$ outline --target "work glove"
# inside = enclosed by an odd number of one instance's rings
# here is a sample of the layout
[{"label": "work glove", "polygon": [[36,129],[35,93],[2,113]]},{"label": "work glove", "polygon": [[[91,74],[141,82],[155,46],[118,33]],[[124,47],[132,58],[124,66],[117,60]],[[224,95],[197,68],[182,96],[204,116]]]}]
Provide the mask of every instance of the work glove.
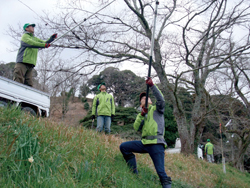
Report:
[{"label": "work glove", "polygon": [[148,113],[148,109],[144,107],[143,107],[141,111],[141,115],[144,116]]},{"label": "work glove", "polygon": [[113,121],[115,116],[115,115],[112,114],[111,117],[111,121]]},{"label": "work glove", "polygon": [[57,33],[56,33],[52,35],[51,38],[53,39],[57,38]]},{"label": "work glove", "polygon": [[50,45],[50,43],[46,43],[45,46],[45,48],[48,48]]},{"label": "work glove", "polygon": [[149,76],[146,81],[146,84],[150,86],[151,87],[154,85],[152,80]]},{"label": "work glove", "polygon": [[92,120],[96,119],[95,118],[95,115],[92,115]]}]

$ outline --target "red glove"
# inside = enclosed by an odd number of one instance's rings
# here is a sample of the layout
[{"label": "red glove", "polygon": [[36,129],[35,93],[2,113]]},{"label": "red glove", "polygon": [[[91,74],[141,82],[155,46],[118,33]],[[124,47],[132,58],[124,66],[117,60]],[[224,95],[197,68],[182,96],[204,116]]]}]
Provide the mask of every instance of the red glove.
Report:
[{"label": "red glove", "polygon": [[50,43],[46,43],[45,46],[45,48],[48,48],[50,45]]},{"label": "red glove", "polygon": [[57,38],[57,33],[54,34],[50,37],[54,39]]},{"label": "red glove", "polygon": [[141,113],[142,116],[144,116],[148,113],[148,109],[147,109],[144,107],[143,106]]},{"label": "red glove", "polygon": [[149,76],[147,80],[146,79],[146,84],[150,86],[151,87],[154,85],[152,80]]}]

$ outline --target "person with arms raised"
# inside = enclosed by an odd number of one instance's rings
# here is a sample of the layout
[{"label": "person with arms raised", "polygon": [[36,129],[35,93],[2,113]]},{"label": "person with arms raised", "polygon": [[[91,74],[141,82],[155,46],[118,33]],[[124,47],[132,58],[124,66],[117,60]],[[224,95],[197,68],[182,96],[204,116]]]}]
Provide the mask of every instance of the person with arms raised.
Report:
[{"label": "person with arms raised", "polygon": [[148,102],[149,106],[147,109],[145,106],[146,96],[145,92],[141,93],[139,98],[141,105],[142,110],[137,116],[133,126],[136,131],[142,131],[142,139],[139,141],[131,141],[123,142],[120,146],[120,150],[122,154],[128,165],[135,174],[138,174],[136,159],[134,153],[149,153],[150,156],[154,164],[157,173],[159,177],[163,188],[171,188],[171,178],[166,174],[165,169],[164,161],[165,153],[165,149],[167,145],[164,138],[165,130],[164,113],[165,105],[165,101],[163,96],[161,92],[155,84],[154,86],[152,79],[149,77],[146,81],[153,93],[157,100],[156,105],[152,105],[152,102],[150,98],[148,98]]},{"label": "person with arms raised", "polygon": [[13,80],[24,84],[32,87],[33,86],[32,73],[33,69],[36,65],[38,50],[40,48],[47,48],[49,47],[51,42],[56,38],[57,38],[57,34],[53,34],[47,41],[44,41],[34,36],[34,30],[35,24],[26,23],[23,27],[24,33],[22,36],[21,41],[20,47],[18,51],[15,68],[14,66]]}]

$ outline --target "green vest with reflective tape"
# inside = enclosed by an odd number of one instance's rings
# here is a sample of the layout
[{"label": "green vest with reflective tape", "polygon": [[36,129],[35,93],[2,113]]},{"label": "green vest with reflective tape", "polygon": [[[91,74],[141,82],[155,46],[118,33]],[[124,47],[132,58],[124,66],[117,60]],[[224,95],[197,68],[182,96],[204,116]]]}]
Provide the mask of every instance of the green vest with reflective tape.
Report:
[{"label": "green vest with reflective tape", "polygon": [[210,142],[208,142],[205,146],[205,153],[209,154],[207,155],[212,155],[213,153],[214,147],[212,143]]},{"label": "green vest with reflective tape", "polygon": [[101,92],[97,95],[96,95],[93,101],[92,110],[92,115],[100,116],[100,115],[104,116],[108,116],[115,115],[115,106],[113,96],[109,94],[106,92]]},{"label": "green vest with reflective tape", "polygon": [[37,61],[37,56],[39,47],[40,48],[45,48],[45,44],[48,43],[52,42],[54,39],[50,38],[46,41],[44,41],[34,36],[33,34],[26,31],[23,35],[21,39],[21,42],[20,47],[18,51],[16,62],[19,63],[26,63],[31,64],[35,66]]},{"label": "green vest with reflective tape", "polygon": [[147,118],[146,118],[139,113],[134,123],[134,128],[136,131],[140,130],[141,125],[143,124],[142,131],[142,140],[141,140],[144,145],[149,144],[164,144],[166,148],[167,144],[164,139],[165,129],[164,113],[165,105],[165,101],[163,95],[156,85],[153,85],[153,86],[149,88],[152,90],[154,96],[155,96],[157,100],[156,105],[149,105],[148,110]]}]

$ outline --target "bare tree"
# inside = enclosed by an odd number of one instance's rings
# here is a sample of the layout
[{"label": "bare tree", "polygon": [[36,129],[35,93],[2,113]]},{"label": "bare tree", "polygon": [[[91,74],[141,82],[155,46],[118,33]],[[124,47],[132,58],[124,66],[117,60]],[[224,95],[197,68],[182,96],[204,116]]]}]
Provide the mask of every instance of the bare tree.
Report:
[{"label": "bare tree", "polygon": [[[203,1],[185,0],[181,1],[173,0],[167,0],[160,3],[157,20],[157,25],[153,59],[152,66],[162,85],[166,97],[172,104],[174,108],[174,115],[178,125],[178,129],[182,144],[182,152],[187,153],[192,153],[195,147],[194,145],[195,141],[199,141],[205,125],[204,119],[212,110],[209,104],[209,94],[206,90],[206,86],[210,75],[224,66],[226,61],[231,57],[243,52],[249,49],[249,41],[241,42],[241,45],[229,53],[230,46],[228,40],[229,32],[235,33],[234,26],[246,26],[249,21],[249,4],[243,0],[238,0],[228,6],[227,0],[209,0]],[[116,8],[110,6],[102,12],[97,14],[61,39],[53,45],[58,48],[78,49],[82,60],[78,67],[87,70],[88,74],[100,69],[107,65],[130,61],[134,63],[148,64],[149,60],[149,53],[152,28],[151,23],[153,19],[153,3],[156,1],[148,0],[125,0],[117,4],[113,4]],[[79,14],[90,15],[89,10],[85,10],[81,1],[70,1],[61,14],[51,18],[49,14],[44,17],[44,21],[50,24],[52,29],[57,29],[59,33],[64,33],[74,26],[80,23],[83,19]],[[183,86],[193,93],[193,101],[191,115],[188,115],[178,94]],[[106,1],[98,1],[103,5]]]},{"label": "bare tree", "polygon": [[[51,78],[50,83],[53,88],[54,86],[53,93],[53,97],[58,100],[56,101],[52,100],[52,107],[50,108],[53,108],[52,113],[56,111],[59,111],[62,115],[62,119],[64,119],[66,114],[69,110],[69,105],[70,99],[75,97],[75,92],[79,89],[80,81],[82,80],[82,76],[73,74],[72,76],[72,72],[77,72],[76,70],[72,69],[70,69],[67,67],[65,62],[58,62],[60,66],[60,71],[56,72],[56,74]],[[64,70],[66,71],[61,71]]]},{"label": "bare tree", "polygon": [[[227,161],[231,161],[234,166],[240,170],[244,170],[244,161],[250,149],[250,132],[249,119],[250,115],[249,100],[250,89],[249,68],[249,50],[242,50],[235,54],[234,53],[236,50],[242,48],[239,42],[235,43],[235,39],[233,36],[231,30],[229,37],[227,41],[228,45],[227,53],[229,54],[229,58],[225,62],[223,67],[215,73],[218,76],[215,76],[214,85],[216,89],[216,93],[220,95],[217,96],[221,96],[222,100],[218,100],[214,101],[215,110],[217,114],[217,124],[221,123],[224,131],[224,133],[227,138],[224,143],[224,147],[228,150],[226,154],[230,156]],[[249,39],[249,34],[243,41],[247,44]],[[224,125],[230,120],[230,124],[225,127]]]},{"label": "bare tree", "polygon": [[[239,138],[237,140],[237,152],[235,152],[235,157],[233,161],[234,166],[240,169],[240,170],[244,170],[244,155],[245,155],[250,144],[250,121],[249,123],[250,111],[249,97],[250,87],[250,81],[249,76],[248,76],[250,72],[249,65],[249,54],[240,54],[239,56],[230,58],[228,62],[230,66],[231,72],[229,75],[232,80],[233,88],[240,100],[243,102],[245,109],[246,107],[246,112],[245,116],[240,118],[235,115],[235,109],[232,109],[232,113],[230,114],[233,120],[232,126],[230,128],[227,132],[236,135],[235,138]],[[231,46],[230,52],[232,52],[235,47],[234,42]],[[242,108],[242,112],[243,110],[244,108]]]},{"label": "bare tree", "polygon": [[[214,1],[198,2],[194,7],[196,10],[190,12],[189,17],[182,28],[182,38],[184,50],[180,49],[181,60],[187,68],[185,71],[180,71],[180,73],[175,76],[175,87],[171,89],[173,90],[174,111],[178,126],[179,134],[181,138],[182,146],[182,151],[189,153],[194,150],[194,143],[199,142],[206,122],[204,120],[209,113],[213,111],[213,108],[210,104],[210,96],[206,89],[207,82],[210,74],[222,68],[231,56],[235,56],[249,49],[249,42],[247,41],[237,48],[236,47],[232,53],[229,52],[230,44],[228,35],[232,32],[232,27],[243,24],[249,17],[249,6],[245,7],[243,1],[239,1],[231,10],[226,1],[222,0],[220,1]],[[187,119],[181,101],[178,98],[178,85],[184,85],[193,93],[194,97],[191,115],[191,119]]]},{"label": "bare tree", "polygon": [[[245,6],[244,1],[240,1],[236,4],[230,7],[226,0],[212,1],[183,1],[178,4],[176,0],[163,2],[159,10],[154,50],[154,60],[152,65],[164,89],[164,93],[174,106],[174,114],[177,121],[179,134],[181,138],[182,146],[182,152],[189,153],[194,151],[194,145],[195,141],[199,141],[205,125],[203,120],[211,110],[209,106],[209,96],[206,90],[206,83],[210,74],[223,66],[230,56],[235,55],[250,48],[247,41],[229,54],[228,34],[235,25],[243,25],[249,20],[249,5]],[[152,5],[153,1],[146,1],[136,0],[130,1],[124,0],[125,5],[122,11],[113,13],[107,12],[96,15],[95,18],[90,20],[67,36],[56,46],[66,48],[79,48],[83,54],[88,54],[89,61],[88,65],[96,65],[110,64],[128,61],[139,63],[148,64],[149,60],[149,52],[152,27],[150,24],[153,18],[153,10]],[[187,119],[187,115],[178,94],[180,86],[184,86],[194,93],[194,101],[192,106],[191,119]],[[59,27],[62,29],[68,29],[79,22],[74,16],[75,11],[85,11],[72,3],[66,14],[60,19],[65,23],[66,27]],[[173,55],[167,46],[171,44],[180,53]],[[168,74],[168,65],[171,61],[175,66],[175,71]],[[178,26],[175,33],[169,31],[170,25],[174,25]],[[182,36],[182,41],[172,40],[173,36],[178,36]],[[169,78],[174,79],[174,86],[169,82]],[[181,28],[182,33],[178,33],[178,29]],[[53,19],[48,21],[53,23]]]}]

